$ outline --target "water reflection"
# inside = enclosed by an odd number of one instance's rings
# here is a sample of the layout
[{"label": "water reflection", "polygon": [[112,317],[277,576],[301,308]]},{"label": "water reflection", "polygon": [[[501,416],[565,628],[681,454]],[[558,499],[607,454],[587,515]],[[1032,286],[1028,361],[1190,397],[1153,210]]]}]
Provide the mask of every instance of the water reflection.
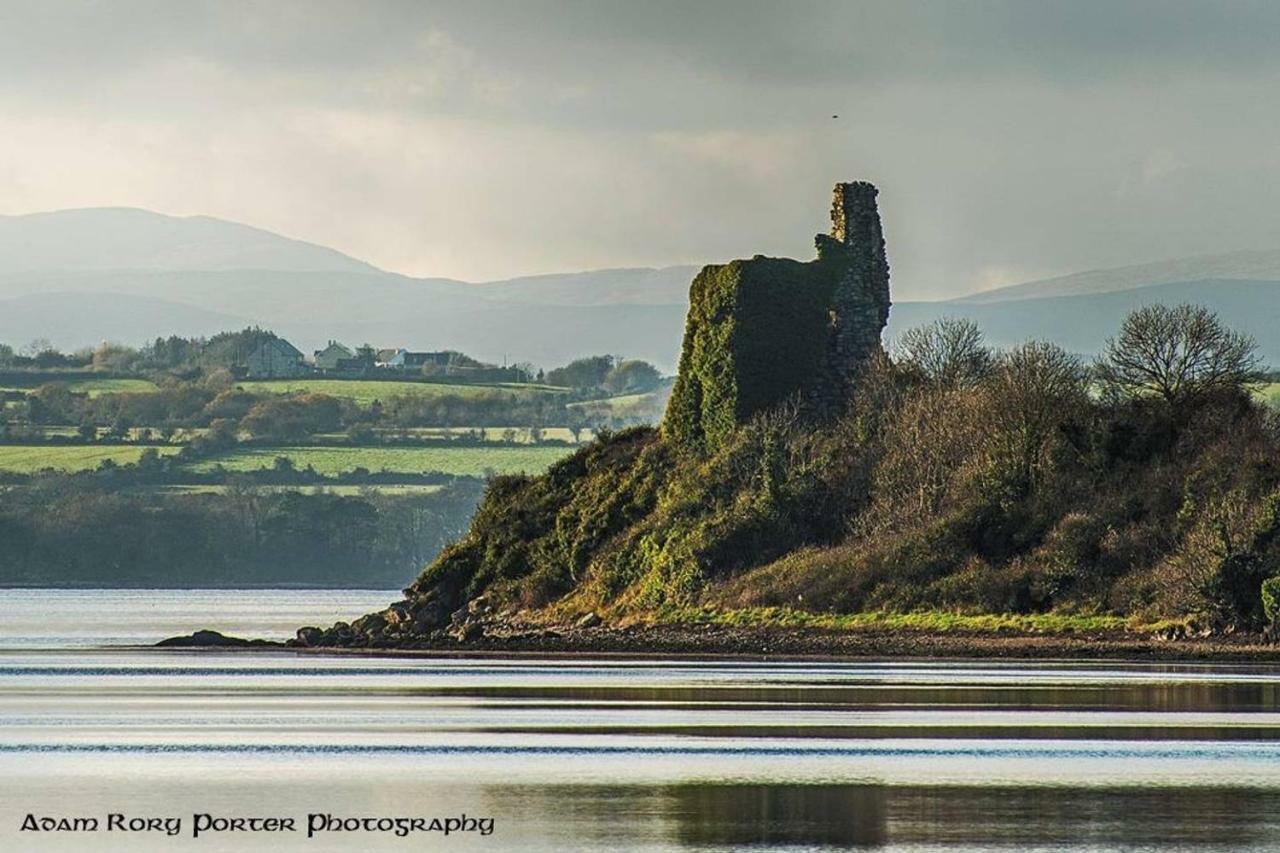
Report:
[{"label": "water reflection", "polygon": [[548,825],[571,826],[584,845],[658,846],[685,849],[739,849],[752,846],[845,849],[895,849],[919,847],[954,850],[1001,848],[1271,850],[1280,845],[1280,797],[1274,792],[1229,788],[1119,788],[886,786],[870,784],[752,784],[698,783],[666,786],[551,786],[536,789],[501,786],[489,789],[488,798],[526,816],[541,815]]},{"label": "water reflection", "polygon": [[888,827],[887,788],[852,785],[745,785],[702,784],[673,787],[664,791],[669,812],[676,821],[678,843],[698,847],[713,845],[736,847],[754,845],[786,845],[827,846],[840,848],[881,846],[889,839]]},{"label": "water reflection", "polygon": [[[491,839],[283,838],[144,839],[97,836],[96,851],[434,849],[607,850],[874,849],[878,850],[1085,849],[1257,851],[1280,849],[1280,669],[1268,666],[986,662],[804,661],[326,656],[281,652],[252,653],[67,648],[85,637],[58,637],[56,622],[5,624],[0,600],[0,850],[82,850],[81,840],[16,838],[23,813],[193,813],[305,815],[314,811],[382,816],[465,813],[493,816],[499,829]],[[301,595],[255,616],[253,596],[200,594],[186,606],[270,628],[313,606],[344,610],[352,601]],[[146,596],[80,592],[65,612],[111,612],[111,637],[143,638],[158,630]]]}]

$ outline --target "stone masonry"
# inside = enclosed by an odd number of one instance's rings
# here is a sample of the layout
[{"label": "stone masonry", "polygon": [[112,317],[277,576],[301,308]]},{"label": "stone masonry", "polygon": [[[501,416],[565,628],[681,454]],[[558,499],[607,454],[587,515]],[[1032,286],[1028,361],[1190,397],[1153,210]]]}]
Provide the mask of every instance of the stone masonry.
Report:
[{"label": "stone masonry", "polygon": [[838,266],[833,290],[828,362],[823,380],[815,386],[811,395],[818,412],[825,415],[837,414],[853,393],[853,386],[868,358],[881,349],[881,337],[890,312],[889,271],[882,228],[876,202],[878,188],[867,182],[838,183],[834,189],[831,213],[832,227],[830,239],[820,234],[816,241],[820,259],[831,258]]}]

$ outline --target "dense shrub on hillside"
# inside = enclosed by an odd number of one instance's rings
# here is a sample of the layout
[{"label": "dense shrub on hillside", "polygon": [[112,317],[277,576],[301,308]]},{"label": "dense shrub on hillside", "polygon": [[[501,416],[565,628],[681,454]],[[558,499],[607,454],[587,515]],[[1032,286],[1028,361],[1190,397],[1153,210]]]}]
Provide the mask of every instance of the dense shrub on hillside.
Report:
[{"label": "dense shrub on hillside", "polygon": [[566,407],[567,397],[556,393],[520,395],[496,390],[465,394],[416,395],[394,395],[383,401],[376,411],[379,422],[391,426],[409,427],[426,426],[465,427],[507,427],[515,425],[554,426],[571,425],[574,419],[574,409]]},{"label": "dense shrub on hillside", "polygon": [[[575,402],[568,393],[513,393],[497,389],[462,393],[432,394],[392,394],[366,407],[330,394],[299,392],[291,394],[253,393],[212,374],[199,381],[180,381],[167,378],[159,389],[143,392],[110,392],[93,395],[74,391],[67,381],[47,382],[27,392],[14,393],[16,405],[8,410],[0,425],[77,426],[109,428],[149,427],[156,430],[204,428],[219,420],[234,422],[238,430],[256,438],[292,441],[310,434],[368,428],[467,427],[567,427],[574,429],[631,424],[655,417],[649,397],[618,407],[608,400]],[[639,371],[638,382],[644,382],[645,371]]]},{"label": "dense shrub on hillside", "polygon": [[[781,605],[821,611],[944,608],[975,612],[1033,612],[1057,609],[1199,619],[1216,628],[1262,628],[1270,617],[1262,585],[1280,573],[1280,425],[1272,411],[1256,403],[1241,382],[1252,374],[1202,385],[1195,394],[1165,394],[1154,388],[1112,388],[1100,396],[1087,367],[1054,345],[1032,342],[1000,354],[981,351],[966,329],[938,328],[914,340],[914,353],[928,353],[928,364],[900,351],[899,363],[873,358],[845,415],[819,424],[788,403],[765,410],[706,450],[646,430],[617,434],[583,450],[542,477],[499,480],[491,487],[466,538],[429,567],[415,586],[416,595],[436,595],[452,607],[483,591],[500,600],[637,610],[672,604]],[[1238,336],[1209,334],[1239,356]],[[946,334],[938,349],[926,338]]]},{"label": "dense shrub on hillside", "polygon": [[414,585],[422,594],[429,590],[451,602],[475,595],[488,588],[527,604],[542,604],[569,591],[583,578],[592,557],[608,546],[613,537],[652,512],[658,486],[667,474],[670,465],[669,452],[650,428],[636,428],[615,434],[604,434],[597,442],[550,467],[541,477],[503,476],[492,479],[467,535],[447,549]]},{"label": "dense shrub on hillside", "polygon": [[91,424],[108,427],[120,424],[155,426],[206,426],[212,417],[207,409],[217,392],[202,385],[193,383],[173,383],[157,390],[143,393],[108,393],[95,396],[72,392],[66,383],[55,382],[44,384],[28,395],[29,417],[33,423],[50,425]]},{"label": "dense shrub on hillside", "polygon": [[577,359],[566,365],[547,371],[542,378],[547,384],[574,389],[584,392],[605,392],[615,395],[642,393],[656,389],[662,383],[662,375],[654,365],[642,360],[621,360],[609,355],[599,355]]},{"label": "dense shrub on hillside", "polygon": [[544,379],[548,384],[570,388],[592,389],[602,386],[609,373],[614,369],[615,359],[607,354],[577,359],[561,367],[554,368],[546,373]]},{"label": "dense shrub on hillside", "polygon": [[322,394],[302,394],[294,396],[268,398],[255,403],[240,421],[240,429],[249,433],[251,437],[277,443],[287,443],[299,440],[316,433],[336,432],[346,423],[352,422],[357,408],[353,403]]},{"label": "dense shrub on hillside", "polygon": [[662,382],[662,376],[659,370],[650,363],[640,360],[624,360],[615,365],[605,376],[602,384],[604,389],[613,395],[625,395],[649,392],[659,387]]}]

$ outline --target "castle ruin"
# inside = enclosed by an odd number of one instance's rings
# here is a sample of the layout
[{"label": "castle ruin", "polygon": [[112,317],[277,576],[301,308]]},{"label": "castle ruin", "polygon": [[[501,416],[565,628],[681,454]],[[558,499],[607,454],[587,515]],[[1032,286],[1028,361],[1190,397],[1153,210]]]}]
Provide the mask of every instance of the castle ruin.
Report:
[{"label": "castle ruin", "polygon": [[837,183],[833,197],[831,234],[816,236],[817,260],[806,262],[760,256],[705,267],[693,281],[678,376],[663,424],[664,434],[688,446],[714,449],[740,424],[754,415],[795,397],[812,417],[827,418],[840,414],[851,398],[858,375],[869,358],[881,349],[881,336],[890,311],[889,272],[881,223],[876,204],[877,188],[867,182]]}]

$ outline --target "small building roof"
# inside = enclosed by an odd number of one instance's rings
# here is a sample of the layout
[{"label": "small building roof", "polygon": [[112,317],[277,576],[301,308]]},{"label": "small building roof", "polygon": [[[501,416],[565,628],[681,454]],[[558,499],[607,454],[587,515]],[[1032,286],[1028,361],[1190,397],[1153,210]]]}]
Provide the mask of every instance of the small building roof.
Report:
[{"label": "small building roof", "polygon": [[269,348],[274,349],[287,356],[301,358],[304,354],[285,339],[277,337],[268,340],[259,345],[255,352],[260,352]]},{"label": "small building roof", "polygon": [[341,356],[350,357],[354,355],[353,351],[344,345],[336,341],[330,340],[327,346],[320,350],[316,350],[314,354],[317,356],[324,354],[332,355],[336,354]]}]

